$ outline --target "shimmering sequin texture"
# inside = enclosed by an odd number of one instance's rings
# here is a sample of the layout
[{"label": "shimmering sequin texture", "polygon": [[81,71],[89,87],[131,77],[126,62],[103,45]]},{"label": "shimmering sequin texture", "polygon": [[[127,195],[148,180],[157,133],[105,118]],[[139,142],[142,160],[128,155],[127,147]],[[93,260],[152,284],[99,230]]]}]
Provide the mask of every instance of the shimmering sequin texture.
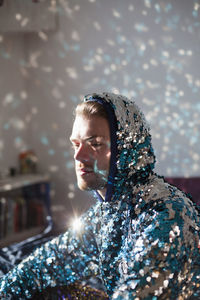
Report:
[{"label": "shimmering sequin texture", "polygon": [[111,132],[117,136],[117,153],[114,161],[116,165],[115,174],[109,174],[109,178],[113,178],[112,189],[113,193],[103,201],[97,200],[96,204],[86,213],[81,217],[82,226],[80,231],[76,231],[71,228],[64,234],[45,244],[1,279],[1,299],[9,299],[9,296],[23,299],[30,298],[35,294],[48,288],[71,285],[96,277],[102,280],[110,299],[166,299],[200,299],[200,259],[199,226],[200,222],[198,211],[192,201],[181,191],[165,182],[163,178],[156,175],[153,171],[155,160],[149,129],[142,114],[134,102],[130,101],[125,97],[113,94],[104,93],[88,95],[84,101],[95,101],[99,100],[103,103],[108,103],[110,108],[114,110],[117,122],[117,132]]}]

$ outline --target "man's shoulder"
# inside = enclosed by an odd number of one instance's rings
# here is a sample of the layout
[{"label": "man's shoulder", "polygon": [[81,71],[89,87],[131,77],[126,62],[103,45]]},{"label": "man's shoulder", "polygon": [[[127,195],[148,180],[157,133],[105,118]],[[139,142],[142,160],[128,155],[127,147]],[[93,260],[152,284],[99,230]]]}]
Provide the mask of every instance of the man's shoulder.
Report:
[{"label": "man's shoulder", "polygon": [[183,220],[194,219],[199,225],[199,212],[196,206],[186,194],[182,191],[176,187],[166,182],[163,177],[160,177],[154,174],[150,180],[147,185],[145,185],[143,190],[141,194],[141,198],[137,200],[136,208],[139,212],[149,218],[154,218],[162,220],[162,219],[166,220],[177,220],[185,219]]},{"label": "man's shoulder", "polygon": [[159,176],[155,174],[154,175],[150,177],[149,181],[143,186],[141,191],[140,192],[141,196],[147,204],[148,203],[149,203],[155,206],[159,203],[160,205],[165,203],[167,201],[168,203],[172,202],[172,203],[176,202],[179,206],[180,203],[187,205],[191,205],[191,200],[185,192],[181,190],[177,187],[172,185],[166,181],[165,181],[164,177]]}]

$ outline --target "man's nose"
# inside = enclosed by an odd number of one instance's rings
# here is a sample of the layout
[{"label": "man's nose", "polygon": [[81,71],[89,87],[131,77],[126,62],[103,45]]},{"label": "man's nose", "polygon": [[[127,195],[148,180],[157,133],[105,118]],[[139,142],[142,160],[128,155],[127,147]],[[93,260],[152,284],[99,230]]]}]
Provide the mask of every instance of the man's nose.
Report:
[{"label": "man's nose", "polygon": [[84,145],[79,145],[79,147],[75,150],[74,159],[81,162],[89,161],[89,153],[88,148]]}]

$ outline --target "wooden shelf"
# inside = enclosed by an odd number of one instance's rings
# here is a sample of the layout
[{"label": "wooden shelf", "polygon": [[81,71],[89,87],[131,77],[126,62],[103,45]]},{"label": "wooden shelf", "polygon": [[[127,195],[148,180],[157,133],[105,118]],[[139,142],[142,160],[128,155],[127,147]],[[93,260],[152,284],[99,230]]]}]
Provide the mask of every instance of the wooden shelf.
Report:
[{"label": "wooden shelf", "polygon": [[50,197],[50,188],[49,175],[35,174],[27,174],[25,175],[18,175],[0,180],[0,208],[1,213],[0,218],[0,247],[5,247],[17,242],[20,242],[30,237],[35,236],[43,232],[47,216],[51,220]]},{"label": "wooden shelf", "polygon": [[5,192],[20,188],[30,185],[36,184],[38,183],[45,182],[49,181],[49,175],[33,174],[28,174],[26,175],[19,175],[11,177],[9,177],[0,180],[0,192]]}]

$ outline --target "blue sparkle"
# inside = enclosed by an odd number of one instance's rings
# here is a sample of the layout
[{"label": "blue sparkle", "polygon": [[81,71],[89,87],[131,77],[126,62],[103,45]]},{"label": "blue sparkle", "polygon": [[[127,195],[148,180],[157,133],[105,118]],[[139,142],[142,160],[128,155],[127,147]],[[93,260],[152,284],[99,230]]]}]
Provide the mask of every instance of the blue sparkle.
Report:
[{"label": "blue sparkle", "polygon": [[16,137],[15,140],[16,143],[18,144],[22,142],[22,141],[21,137]]},{"label": "blue sparkle", "polygon": [[48,151],[49,155],[54,155],[55,153],[56,152],[52,149],[49,149]]},{"label": "blue sparkle", "polygon": [[68,151],[64,151],[63,155],[65,158],[69,157],[69,152]]},{"label": "blue sparkle", "polygon": [[66,164],[65,164],[67,169],[71,169],[74,168],[74,161],[67,161]]},{"label": "blue sparkle", "polygon": [[41,136],[41,140],[40,138],[42,144],[44,145],[48,145],[49,143],[48,138],[44,136],[42,138]]},{"label": "blue sparkle", "polygon": [[3,124],[5,125],[3,126],[5,130],[8,130],[10,128],[10,124],[9,123],[5,123],[7,124]]}]

